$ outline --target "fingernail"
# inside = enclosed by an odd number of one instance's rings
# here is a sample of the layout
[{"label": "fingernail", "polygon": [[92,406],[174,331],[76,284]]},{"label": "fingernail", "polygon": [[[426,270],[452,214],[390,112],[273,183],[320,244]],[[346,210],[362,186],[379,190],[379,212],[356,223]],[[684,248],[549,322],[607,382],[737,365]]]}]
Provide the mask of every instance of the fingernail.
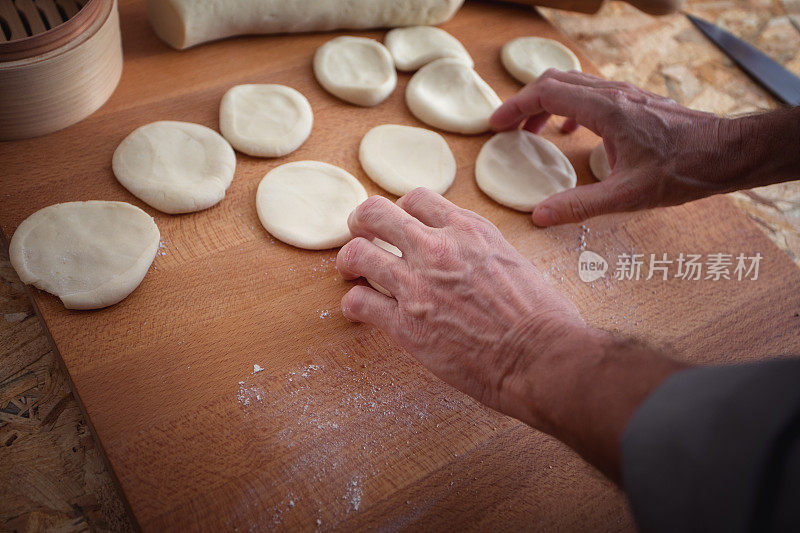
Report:
[{"label": "fingernail", "polygon": [[555,225],[557,221],[555,212],[549,207],[544,206],[542,207],[538,207],[534,210],[533,217],[533,222],[538,226],[548,226]]}]

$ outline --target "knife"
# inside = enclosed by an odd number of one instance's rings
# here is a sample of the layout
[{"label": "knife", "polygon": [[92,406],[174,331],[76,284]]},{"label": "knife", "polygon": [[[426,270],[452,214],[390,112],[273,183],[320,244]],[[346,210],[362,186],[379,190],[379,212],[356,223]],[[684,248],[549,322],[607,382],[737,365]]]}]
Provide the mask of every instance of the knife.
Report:
[{"label": "knife", "polygon": [[759,50],[734,35],[711,23],[685,12],[688,19],[710,40],[722,51],[736,63],[753,79],[764,87],[778,99],[783,102],[792,106],[800,105],[800,79],[781,65]]}]

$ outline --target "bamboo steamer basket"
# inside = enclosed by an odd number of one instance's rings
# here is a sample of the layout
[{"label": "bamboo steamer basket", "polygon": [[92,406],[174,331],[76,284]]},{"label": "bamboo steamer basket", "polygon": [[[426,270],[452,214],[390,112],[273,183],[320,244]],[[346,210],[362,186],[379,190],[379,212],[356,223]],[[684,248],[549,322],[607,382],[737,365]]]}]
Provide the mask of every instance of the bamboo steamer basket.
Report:
[{"label": "bamboo steamer basket", "polygon": [[34,137],[57,131],[84,119],[104,104],[116,88],[122,72],[122,53],[118,13],[116,0],[0,0],[0,141]]}]

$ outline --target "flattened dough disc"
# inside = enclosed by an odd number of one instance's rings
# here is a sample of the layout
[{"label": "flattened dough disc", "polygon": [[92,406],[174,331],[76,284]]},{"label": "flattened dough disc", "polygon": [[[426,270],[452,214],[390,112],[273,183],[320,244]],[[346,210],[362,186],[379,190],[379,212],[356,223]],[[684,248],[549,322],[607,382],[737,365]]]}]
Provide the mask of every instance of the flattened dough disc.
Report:
[{"label": "flattened dough disc", "polygon": [[223,199],[233,179],[236,163],[234,151],[226,140],[216,132],[202,125],[184,122],[158,121],[139,127],[122,141],[114,153],[112,163],[113,171],[119,182],[134,195],[156,209],[171,214],[199,211],[213,206]]},{"label": "flattened dough disc", "polygon": [[473,66],[473,60],[462,44],[449,33],[439,28],[431,26],[415,26],[393,29],[386,34],[385,45],[391,54],[398,70],[405,71],[414,71],[426,64],[437,59],[449,57],[462,60],[469,67]]},{"label": "flattened dough disc", "polygon": [[401,196],[418,187],[425,187],[443,195],[453,182],[456,171],[456,161],[445,139],[437,133],[426,129],[402,125],[386,124],[371,129],[362,139],[359,151],[359,158],[362,166],[370,178],[383,188],[393,194]]},{"label": "flattened dough disc", "polygon": [[591,171],[598,181],[603,181],[612,173],[612,169],[608,160],[607,154],[603,143],[601,143],[591,151],[589,163]]},{"label": "flattened dough disc", "polygon": [[[376,245],[385,250],[399,257],[402,257],[402,251],[393,245],[382,240],[378,238],[374,238],[372,242]],[[374,288],[378,291],[386,295],[386,296],[393,297],[389,291],[379,284],[367,278],[368,283]]]},{"label": "flattened dough disc", "polygon": [[134,291],[146,274],[159,246],[160,233],[152,217],[137,207],[123,202],[101,201],[88,201],[55,204],[36,211],[21,223],[13,235],[9,247],[9,254],[12,265],[24,283],[31,284],[60,298],[68,309],[96,309],[116,304]]},{"label": "flattened dough disc", "polygon": [[429,63],[416,72],[409,82],[406,89],[406,102],[412,113],[420,120],[434,127],[447,131],[466,134],[478,134],[489,130],[489,117],[502,102],[492,88],[471,68],[458,59],[444,58]]},{"label": "flattened dough disc", "polygon": [[290,87],[274,84],[246,84],[232,87],[223,97],[220,106],[220,131],[235,149],[252,156],[261,157],[279,157],[289,154],[301,146],[310,135],[313,122],[313,114],[309,102],[301,93]]},{"label": "flattened dough disc", "polygon": [[314,55],[313,66],[315,76],[324,89],[338,98],[354,104],[367,107],[374,106],[383,101],[392,93],[396,86],[397,76],[392,56],[382,44],[375,40],[362,37],[343,36],[332,39],[318,48]]},{"label": "flattened dough disc", "polygon": [[336,166],[316,161],[299,161],[278,166],[265,175],[258,187],[256,198],[257,213],[264,228],[276,238],[288,244],[301,248],[319,250],[341,246],[352,238],[347,223],[348,215],[367,198],[366,190],[350,173]]},{"label": "flattened dough disc", "polygon": [[568,48],[559,42],[549,39],[538,37],[520,37],[509,42],[502,48],[501,59],[503,64],[507,71],[521,83],[526,84],[536,80],[545,71],[550,68],[555,68],[562,71],[575,70],[581,70],[581,65],[576,55]]},{"label": "flattened dough disc", "polygon": [[577,178],[574,168],[564,154],[552,143],[539,136],[524,130],[515,130],[496,134],[484,144],[480,151],[476,162],[475,171],[477,183],[480,189],[490,197],[501,204],[520,211],[529,212],[539,203],[551,195],[576,185]]}]

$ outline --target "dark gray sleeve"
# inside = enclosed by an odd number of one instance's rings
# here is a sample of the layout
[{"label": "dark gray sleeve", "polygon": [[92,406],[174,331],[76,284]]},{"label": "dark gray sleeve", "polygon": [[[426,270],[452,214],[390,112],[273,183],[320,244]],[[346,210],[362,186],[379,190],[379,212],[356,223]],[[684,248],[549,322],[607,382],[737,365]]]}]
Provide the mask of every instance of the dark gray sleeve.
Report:
[{"label": "dark gray sleeve", "polygon": [[800,359],[783,359],[744,365],[696,368],[677,373],[658,388],[635,413],[623,436],[621,445],[623,483],[639,526],[643,532],[669,531],[726,532],[761,531],[800,531]]}]

